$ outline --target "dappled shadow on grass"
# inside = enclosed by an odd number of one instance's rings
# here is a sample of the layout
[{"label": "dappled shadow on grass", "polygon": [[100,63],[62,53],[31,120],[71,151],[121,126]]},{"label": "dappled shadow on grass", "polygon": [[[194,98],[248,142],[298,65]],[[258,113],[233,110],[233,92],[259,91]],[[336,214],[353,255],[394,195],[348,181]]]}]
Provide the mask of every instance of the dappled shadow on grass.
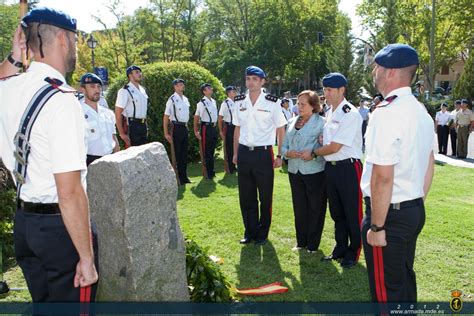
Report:
[{"label": "dappled shadow on grass", "polygon": [[220,181],[219,179],[218,184],[229,188],[234,188],[238,186],[238,177],[236,173],[232,173],[234,174],[224,174],[224,176]]},{"label": "dappled shadow on grass", "polygon": [[207,197],[209,197],[211,193],[215,191],[216,189],[216,184],[215,180],[211,179],[209,179],[201,178],[199,182],[196,186],[191,188],[191,192],[196,196],[200,198]]},{"label": "dappled shadow on grass", "polygon": [[178,186],[177,200],[181,200],[183,197],[186,190],[186,185],[190,185],[189,184],[186,184]]}]

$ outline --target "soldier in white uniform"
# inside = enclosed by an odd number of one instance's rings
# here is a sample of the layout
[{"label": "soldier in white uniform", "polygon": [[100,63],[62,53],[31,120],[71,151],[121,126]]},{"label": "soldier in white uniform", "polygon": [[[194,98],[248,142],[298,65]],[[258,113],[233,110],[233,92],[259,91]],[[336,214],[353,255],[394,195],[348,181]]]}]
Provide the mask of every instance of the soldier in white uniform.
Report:
[{"label": "soldier in white uniform", "polygon": [[[245,230],[244,237],[239,243],[246,244],[254,241],[258,245],[266,244],[271,223],[273,186],[274,182],[274,168],[282,167],[281,148],[285,131],[286,121],[284,117],[277,97],[265,93],[261,90],[265,82],[266,74],[261,68],[249,65],[246,69],[246,86],[250,93],[236,97],[234,144],[234,156],[233,161],[238,165],[238,182],[240,206]],[[278,155],[274,159],[273,146],[276,138],[278,143]]]},{"label": "soldier in white uniform", "polygon": [[205,83],[200,86],[201,92],[204,96],[197,104],[197,107],[194,118],[194,132],[197,139],[201,140],[202,148],[201,148],[204,158],[203,164],[205,164],[207,175],[205,175],[207,179],[211,179],[215,177],[214,160],[215,149],[217,142],[217,133],[216,128],[218,117],[218,112],[216,102],[212,97],[213,91],[212,85],[208,83]]},{"label": "soldier in white uniform", "polygon": [[449,129],[448,125],[451,118],[451,114],[447,110],[448,106],[447,103],[442,103],[441,110],[436,113],[435,120],[436,131],[438,140],[438,153],[445,155],[447,154],[447,149],[448,141]]},{"label": "soldier in white uniform", "polygon": [[142,78],[141,68],[137,66],[133,65],[127,68],[126,73],[130,82],[118,91],[115,107],[115,113],[117,125],[117,129],[121,138],[125,143],[126,147],[133,146],[138,146],[147,143],[147,122],[146,122],[148,103],[149,99],[144,87],[140,85]]},{"label": "soldier in white uniform", "polygon": [[172,82],[175,93],[170,96],[167,102],[163,118],[163,125],[165,138],[169,143],[173,142],[173,145],[175,152],[178,176],[180,184],[192,183],[191,182],[187,175],[187,161],[189,138],[187,124],[189,120],[189,113],[190,105],[187,97],[183,95],[185,88],[185,80],[178,78]]},{"label": "soldier in white uniform", "polygon": [[363,220],[362,235],[372,300],[379,303],[394,302],[413,303],[417,300],[415,272],[413,268],[417,238],[423,227],[425,220],[424,200],[431,184],[434,167],[433,145],[434,139],[434,124],[425,107],[412,95],[410,86],[419,64],[417,51],[406,44],[389,44],[375,55],[375,66],[372,72],[377,90],[382,93],[385,99],[373,114],[367,129],[366,140],[366,165],[364,169],[361,184],[366,206],[366,215]]},{"label": "soldier in white uniform", "polygon": [[96,75],[91,73],[87,73],[82,76],[80,81],[81,85],[81,91],[85,97],[80,101],[86,121],[87,157],[87,166],[95,160],[112,153],[119,151],[119,145],[116,137],[115,118],[113,111],[99,104],[101,96],[102,84],[102,80]]},{"label": "soldier in white uniform", "polygon": [[226,157],[223,158],[227,160],[228,172],[231,174],[236,171],[236,167],[233,162],[234,144],[233,138],[234,134],[235,127],[234,122],[234,115],[235,106],[234,99],[236,96],[236,88],[233,86],[227,86],[226,89],[227,98],[222,103],[219,112],[218,124],[220,135],[225,145],[225,149]]},{"label": "soldier in white uniform", "polygon": [[340,73],[330,73],[323,78],[323,84],[325,97],[331,108],[326,114],[327,120],[324,128],[323,137],[324,145],[314,151],[317,156],[323,156],[326,161],[325,170],[330,213],[335,223],[335,236],[336,244],[331,255],[324,257],[323,261],[341,260],[341,267],[348,268],[354,266],[358,261],[361,249],[360,225],[362,218],[362,197],[359,185],[362,172],[362,164],[360,160],[362,156],[362,118],[356,108],[346,100],[344,96],[347,85],[347,79]]},{"label": "soldier in white uniform", "polygon": [[31,11],[23,18],[22,23],[28,49],[36,58],[25,73],[0,82],[0,155],[5,165],[14,176],[17,187],[17,208],[14,221],[14,240],[16,260],[24,274],[33,302],[85,302],[94,300],[97,278],[97,240],[95,231],[91,225],[85,188],[86,163],[85,122],[81,106],[74,95],[75,90],[65,84],[65,74],[74,69],[76,58],[76,20],[61,12],[50,8],[38,8]]},{"label": "soldier in white uniform", "polygon": [[451,156],[457,156],[457,130],[455,122],[457,113],[460,111],[461,105],[461,100],[456,100],[454,104],[454,110],[450,113],[451,115],[449,124],[450,130],[450,136],[452,152]]}]

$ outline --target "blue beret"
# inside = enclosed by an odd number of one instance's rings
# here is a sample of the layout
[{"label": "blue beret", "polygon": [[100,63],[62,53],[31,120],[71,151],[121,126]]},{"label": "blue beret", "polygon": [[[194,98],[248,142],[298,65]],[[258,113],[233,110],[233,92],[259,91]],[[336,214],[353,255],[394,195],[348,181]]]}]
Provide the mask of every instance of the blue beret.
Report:
[{"label": "blue beret", "polygon": [[206,87],[208,87],[212,88],[212,85],[208,83],[203,83],[200,87],[202,93]]},{"label": "blue beret", "polygon": [[101,85],[103,85],[103,83],[101,79],[96,75],[92,73],[87,73],[83,75],[80,80],[81,85],[94,83],[98,83]]},{"label": "blue beret", "polygon": [[448,104],[445,102],[444,102],[440,105],[443,107],[448,107]]},{"label": "blue beret", "polygon": [[185,81],[183,79],[179,78],[175,79],[172,81],[173,86],[179,83],[183,83],[184,85]]},{"label": "blue beret", "polygon": [[230,85],[226,87],[225,90],[227,92],[232,91],[236,91],[236,87],[231,85]]},{"label": "blue beret", "polygon": [[128,76],[133,70],[137,70],[141,71],[141,68],[135,65],[133,65],[129,66],[126,70],[126,75]]},{"label": "blue beret", "polygon": [[469,101],[467,99],[463,99],[462,98],[461,103],[468,104],[469,104]]},{"label": "blue beret", "polygon": [[377,64],[383,67],[388,68],[404,68],[410,66],[419,64],[419,60],[418,55],[415,49],[409,45],[396,43],[398,44],[390,44],[386,46],[382,49],[376,54],[374,59]]},{"label": "blue beret", "polygon": [[340,73],[334,72],[336,73],[330,73],[325,76],[322,81],[324,87],[335,88],[339,88],[345,86],[347,86],[348,83],[346,77]]},{"label": "blue beret", "polygon": [[266,78],[266,75],[264,71],[260,68],[256,66],[250,66],[246,68],[245,76],[257,76],[261,78]]},{"label": "blue beret", "polygon": [[31,23],[36,23],[52,25],[72,32],[76,32],[77,28],[77,23],[76,19],[71,18],[68,14],[58,10],[42,7],[44,8],[36,8],[27,13],[23,18],[21,23],[23,27],[27,27]]},{"label": "blue beret", "polygon": [[456,99],[455,104],[461,104],[461,100],[457,100]]},{"label": "blue beret", "polygon": [[289,99],[286,98],[282,98],[281,103],[281,104],[285,103],[289,103]]}]

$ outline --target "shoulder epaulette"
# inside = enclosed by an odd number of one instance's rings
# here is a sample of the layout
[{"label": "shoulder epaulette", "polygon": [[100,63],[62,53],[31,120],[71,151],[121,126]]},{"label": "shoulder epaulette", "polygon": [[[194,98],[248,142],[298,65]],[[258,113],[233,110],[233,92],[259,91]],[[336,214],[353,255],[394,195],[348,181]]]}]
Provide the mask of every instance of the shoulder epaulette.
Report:
[{"label": "shoulder epaulette", "polygon": [[0,81],[4,81],[9,79],[13,77],[19,76],[21,73],[18,73],[4,77],[0,78]]},{"label": "shoulder epaulette", "polygon": [[236,101],[240,101],[245,99],[246,98],[246,94],[241,94],[239,95],[234,98],[234,102]]},{"label": "shoulder epaulette", "polygon": [[44,80],[47,82],[54,88],[59,90],[64,93],[77,93],[77,90],[69,86],[63,84],[63,83],[61,80],[49,77],[45,78]]},{"label": "shoulder epaulette", "polygon": [[342,107],[342,111],[345,113],[347,113],[351,111],[351,107],[347,104],[346,104]]},{"label": "shoulder epaulette", "polygon": [[265,96],[265,99],[273,102],[277,102],[278,101],[278,97],[268,94]]}]

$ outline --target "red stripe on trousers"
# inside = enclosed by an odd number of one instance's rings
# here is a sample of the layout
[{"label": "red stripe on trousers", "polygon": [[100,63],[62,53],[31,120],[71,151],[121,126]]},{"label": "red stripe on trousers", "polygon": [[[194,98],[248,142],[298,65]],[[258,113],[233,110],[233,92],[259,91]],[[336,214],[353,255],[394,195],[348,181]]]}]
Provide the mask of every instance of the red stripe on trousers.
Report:
[{"label": "red stripe on trousers", "polygon": [[[274,157],[273,146],[270,146],[270,152],[269,150],[271,157],[272,164],[272,168],[273,170],[274,162]],[[272,218],[272,211],[273,193],[272,196],[270,203],[270,222]]]},{"label": "red stripe on trousers", "polygon": [[[356,161],[356,163],[354,164],[358,181],[358,216],[359,228],[361,227],[362,223],[363,214],[362,197],[362,192],[360,187],[360,183],[362,174],[362,164],[360,161]],[[356,261],[358,261],[360,256],[362,245],[358,248],[356,257]]]},{"label": "red stripe on trousers", "polygon": [[384,273],[383,256],[382,247],[372,247],[373,252],[374,270],[375,287],[376,293],[377,301],[381,303],[387,302],[387,296],[384,277]]}]

